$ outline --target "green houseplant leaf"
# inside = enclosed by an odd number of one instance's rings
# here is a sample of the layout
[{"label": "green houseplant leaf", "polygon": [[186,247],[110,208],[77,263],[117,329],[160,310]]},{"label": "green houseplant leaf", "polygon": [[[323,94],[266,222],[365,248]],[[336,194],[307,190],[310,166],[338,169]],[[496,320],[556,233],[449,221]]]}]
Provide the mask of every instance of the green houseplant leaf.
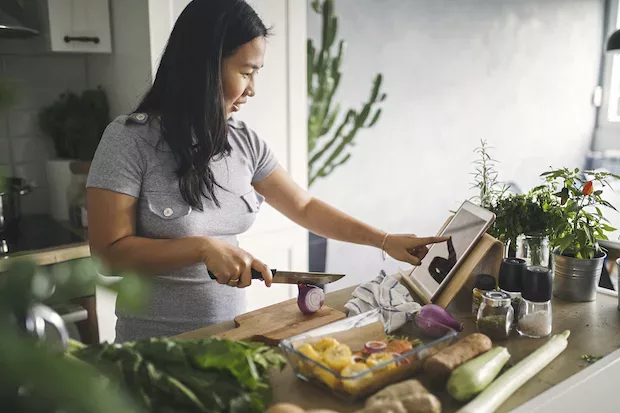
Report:
[{"label": "green houseplant leaf", "polygon": [[[70,289],[83,272],[78,270],[74,271],[68,266],[63,277],[56,277],[39,271],[39,267],[33,261],[26,259],[11,258],[6,261],[7,265],[0,277],[0,361],[0,398],[3,408],[14,413],[27,412],[65,412],[69,413],[138,412],[144,411],[124,392],[110,387],[109,382],[95,369],[70,357],[65,357],[43,343],[35,340],[19,322],[21,314],[33,303],[41,302],[50,291],[62,296],[62,290]],[[80,278],[79,283],[87,282]],[[94,278],[89,282],[95,282]]]},{"label": "green houseplant leaf", "polygon": [[[545,180],[545,184],[535,188],[531,193],[546,196],[551,193],[554,199],[548,200],[546,208],[556,215],[550,236],[550,240],[553,246],[557,247],[561,253],[580,258],[591,259],[600,255],[602,250],[598,243],[597,239],[606,239],[605,231],[612,231],[616,229],[604,222],[608,222],[604,216],[601,207],[617,210],[612,204],[602,198],[605,188],[609,188],[608,179],[612,177],[618,179],[617,175],[605,172],[585,171],[585,174],[592,177],[588,182],[578,168],[564,168],[540,174]],[[601,187],[593,191],[594,186]]]},{"label": "green houseplant leaf", "polygon": [[79,95],[70,91],[60,95],[57,100],[50,105],[41,109],[38,115],[39,128],[53,141],[57,156],[61,158],[87,161],[91,160],[103,133],[110,121],[110,114],[108,100],[104,90],[100,87],[94,89],[85,90]]},{"label": "green houseplant leaf", "polygon": [[342,110],[334,98],[342,77],[341,66],[345,45],[343,39],[336,43],[338,20],[334,10],[334,0],[313,0],[312,9],[321,16],[322,26],[320,46],[316,47],[310,38],[307,42],[307,86],[309,110],[308,123],[308,181],[310,186],[319,179],[329,176],[335,169],[343,165],[350,159],[351,153],[346,151],[355,144],[354,140],[359,130],[372,128],[379,121],[382,111],[377,106],[386,99],[387,95],[381,91],[383,79],[382,74],[377,74],[373,80],[369,98],[357,109]]}]

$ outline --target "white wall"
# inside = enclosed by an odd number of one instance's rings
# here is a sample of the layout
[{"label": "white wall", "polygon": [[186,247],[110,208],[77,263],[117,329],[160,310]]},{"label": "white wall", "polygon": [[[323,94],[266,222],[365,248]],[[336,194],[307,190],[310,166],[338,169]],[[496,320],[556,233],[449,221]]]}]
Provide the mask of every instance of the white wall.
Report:
[{"label": "white wall", "polygon": [[0,77],[12,87],[16,94],[16,100],[12,106],[5,109],[0,113],[0,173],[28,179],[36,184],[35,190],[22,199],[22,214],[42,214],[49,213],[50,206],[49,193],[46,171],[46,160],[55,158],[56,154],[51,138],[43,134],[38,125],[38,114],[41,109],[58,99],[59,95],[68,91],[80,93],[87,87],[84,55],[50,52],[47,7],[45,0],[30,1],[27,6],[29,11],[39,16],[41,35],[26,39],[12,39],[0,38]]},{"label": "white wall", "polygon": [[[381,120],[372,130],[359,133],[351,160],[326,179],[317,182],[310,188],[314,195],[371,224],[391,232],[434,234],[447,216],[449,208],[455,208],[469,195],[474,150],[482,137],[494,146],[493,155],[499,162],[500,179],[516,181],[525,190],[537,184],[537,176],[549,166],[581,166],[593,127],[594,111],[590,103],[591,92],[596,84],[601,49],[602,1],[598,0],[381,0],[336,0],[336,11],[340,17],[340,36],[348,41],[341,85],[337,97],[345,106],[358,105],[368,96],[371,80],[376,72],[383,72],[385,90],[388,95]],[[398,265],[394,261],[382,262],[378,251],[359,246],[329,241],[327,270],[348,275],[336,288],[374,277],[381,267],[394,271]],[[315,39],[320,37],[320,18],[308,7],[308,33]]]},{"label": "white wall", "polygon": [[110,103],[111,117],[130,113],[137,105],[150,84],[151,80],[150,65],[151,61],[148,10],[148,0],[110,0],[110,14],[113,48],[113,54],[95,54],[87,55],[87,80],[90,87],[96,87],[101,84],[107,92]]}]

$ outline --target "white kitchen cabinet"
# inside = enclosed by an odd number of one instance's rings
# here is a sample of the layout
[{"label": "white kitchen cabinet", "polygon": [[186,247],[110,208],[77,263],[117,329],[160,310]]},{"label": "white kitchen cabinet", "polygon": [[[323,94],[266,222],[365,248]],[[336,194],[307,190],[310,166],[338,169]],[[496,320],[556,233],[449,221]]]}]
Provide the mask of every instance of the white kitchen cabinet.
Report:
[{"label": "white kitchen cabinet", "polygon": [[[49,21],[51,49],[56,52],[97,53],[111,53],[112,49],[109,0],[48,0],[48,15]],[[131,15],[125,17],[131,20]]]}]

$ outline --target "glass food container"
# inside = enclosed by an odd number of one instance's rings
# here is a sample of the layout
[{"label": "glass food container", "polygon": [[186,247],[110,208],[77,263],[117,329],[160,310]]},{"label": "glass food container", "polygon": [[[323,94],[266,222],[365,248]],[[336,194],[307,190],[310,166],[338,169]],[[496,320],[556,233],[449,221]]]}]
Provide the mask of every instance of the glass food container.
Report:
[{"label": "glass food container", "polygon": [[[412,322],[408,323],[388,338],[385,334],[379,310],[375,309],[352,317],[347,318],[281,341],[279,345],[283,351],[298,378],[326,389],[344,401],[352,403],[364,399],[369,395],[390,384],[404,379],[412,375],[422,367],[424,359],[432,355],[456,341],[457,332],[451,328],[438,324],[432,326],[426,325],[424,329],[432,329],[435,336],[430,336]],[[412,349],[396,352],[403,339],[412,343]],[[335,355],[344,357],[336,363]],[[438,339],[436,334],[438,330],[443,333]],[[387,341],[390,337],[398,342]],[[334,346],[333,339],[339,343]]]}]

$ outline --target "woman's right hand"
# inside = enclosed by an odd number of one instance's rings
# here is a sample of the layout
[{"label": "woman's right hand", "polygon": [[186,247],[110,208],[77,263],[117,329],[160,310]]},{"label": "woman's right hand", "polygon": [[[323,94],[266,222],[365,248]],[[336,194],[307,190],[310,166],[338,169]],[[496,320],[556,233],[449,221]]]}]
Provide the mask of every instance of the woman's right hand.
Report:
[{"label": "woman's right hand", "polygon": [[254,269],[261,272],[264,282],[267,287],[271,286],[272,276],[271,271],[267,265],[244,250],[228,243],[214,238],[205,238],[204,243],[203,254],[202,258],[209,271],[216,277],[216,281],[220,284],[235,284],[239,288],[244,288],[250,285],[252,281],[252,275],[251,270]]}]

